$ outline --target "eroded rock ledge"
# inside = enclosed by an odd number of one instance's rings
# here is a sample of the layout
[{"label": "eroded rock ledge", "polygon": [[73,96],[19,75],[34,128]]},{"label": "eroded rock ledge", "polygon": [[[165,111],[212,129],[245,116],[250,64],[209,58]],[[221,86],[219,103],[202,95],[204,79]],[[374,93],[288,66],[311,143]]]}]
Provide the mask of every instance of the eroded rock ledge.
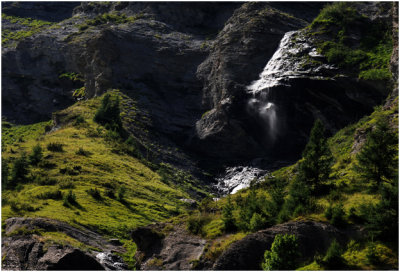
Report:
[{"label": "eroded rock ledge", "polygon": [[[5,220],[5,234],[2,239],[2,269],[7,270],[126,270],[127,266],[123,261],[116,253],[123,253],[125,250],[122,246],[116,245],[113,240],[108,241],[98,234],[82,227],[77,228],[63,222],[55,220],[43,218],[20,218],[15,217]],[[59,243],[46,240],[46,233],[59,233],[62,235],[66,235],[75,240],[79,246]],[[108,258],[99,258],[104,256]]]}]

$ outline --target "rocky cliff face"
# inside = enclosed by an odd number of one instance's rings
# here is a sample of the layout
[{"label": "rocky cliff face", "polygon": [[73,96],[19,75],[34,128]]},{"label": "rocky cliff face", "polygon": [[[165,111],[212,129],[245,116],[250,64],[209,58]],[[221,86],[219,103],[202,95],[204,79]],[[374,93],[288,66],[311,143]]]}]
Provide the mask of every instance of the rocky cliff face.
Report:
[{"label": "rocky cliff face", "polygon": [[[387,90],[378,84],[360,81],[339,68],[326,64],[324,57],[315,53],[315,49],[305,36],[305,31],[296,32],[288,40],[277,63],[281,72],[273,75],[278,80],[274,86],[260,87],[256,96],[248,90],[253,81],[260,79],[260,74],[277,49],[285,33],[303,28],[309,24],[318,13],[323,4],[242,3],[83,3],[73,9],[73,16],[50,26],[27,38],[5,46],[2,53],[3,64],[3,116],[18,123],[29,123],[49,119],[52,112],[66,107],[74,102],[72,94],[78,88],[85,87],[86,98],[99,95],[110,88],[118,88],[137,102],[138,109],[145,112],[150,120],[148,129],[161,138],[201,155],[200,161],[225,163],[253,159],[257,157],[284,158],[297,158],[306,142],[310,127],[316,118],[322,119],[331,133],[366,114],[387,95]],[[6,5],[2,11],[24,17],[28,6],[19,12],[15,5]],[[268,111],[267,105],[273,105],[274,115],[266,122],[260,111]],[[81,81],[61,76],[66,73],[80,74]],[[248,105],[253,97],[259,107],[256,112]],[[54,18],[38,16],[49,21],[64,19],[56,14]],[[269,101],[262,101],[260,96],[264,96],[267,91]],[[63,4],[68,15],[72,5]],[[39,10],[52,10],[43,4]],[[371,15],[371,22],[380,17]],[[271,127],[272,118],[275,125]]]}]

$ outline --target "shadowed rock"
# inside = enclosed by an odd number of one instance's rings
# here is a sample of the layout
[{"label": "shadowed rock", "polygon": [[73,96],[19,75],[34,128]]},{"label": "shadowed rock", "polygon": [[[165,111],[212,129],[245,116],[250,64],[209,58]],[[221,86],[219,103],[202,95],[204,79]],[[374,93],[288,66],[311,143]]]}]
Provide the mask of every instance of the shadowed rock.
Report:
[{"label": "shadowed rock", "polygon": [[360,234],[354,230],[340,230],[333,226],[325,223],[310,221],[300,221],[296,222],[290,222],[274,226],[268,229],[259,231],[249,235],[242,239],[232,244],[216,261],[212,270],[261,270],[261,263],[263,259],[264,253],[267,249],[269,250],[274,240],[275,235],[280,234],[294,234],[298,238],[299,250],[302,254],[302,260],[311,260],[317,252],[324,254],[333,239],[344,245],[349,238]]}]

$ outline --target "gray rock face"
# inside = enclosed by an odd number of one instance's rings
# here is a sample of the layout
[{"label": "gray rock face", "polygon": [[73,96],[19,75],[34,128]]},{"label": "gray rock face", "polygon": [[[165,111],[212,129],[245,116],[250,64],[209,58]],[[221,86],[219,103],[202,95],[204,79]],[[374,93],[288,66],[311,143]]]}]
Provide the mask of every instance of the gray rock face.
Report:
[{"label": "gray rock face", "polygon": [[[359,80],[352,72],[327,64],[325,57],[317,53],[312,36],[307,35],[307,29],[295,32],[286,32],[285,36],[280,32],[281,28],[277,31],[272,31],[266,39],[270,42],[275,40],[270,36],[275,33],[279,40],[272,50],[260,45],[261,51],[252,51],[242,40],[239,47],[239,42],[222,44],[217,43],[214,50],[203,64],[199,66],[198,75],[205,75],[204,103],[213,109],[208,112],[196,124],[197,137],[194,142],[196,146],[216,157],[248,160],[247,156],[267,156],[284,159],[296,159],[303,149],[314,121],[318,118],[324,122],[330,134],[370,113],[374,106],[382,102],[389,92],[386,82],[367,81]],[[357,8],[370,24],[390,22],[390,14],[387,10],[388,5],[381,6],[371,3],[357,5]],[[268,62],[264,69],[259,69],[259,80],[249,82],[258,64],[252,58],[252,52],[259,56],[258,60],[263,56]],[[355,27],[351,36],[353,45],[360,44],[362,31]],[[236,27],[230,35],[221,36],[228,27],[226,26],[220,33],[219,37],[233,37],[236,32],[246,29],[246,26]],[[228,22],[234,19],[241,9],[248,11],[252,7],[249,2],[249,8],[243,5]],[[291,17],[293,30],[302,23]],[[245,65],[241,66],[241,56],[246,56]],[[270,15],[275,21],[279,21],[279,16]],[[217,146],[210,153],[208,146]],[[257,36],[257,40],[263,40],[263,36]],[[267,26],[275,26],[270,21]],[[263,31],[262,35],[267,35],[268,31]],[[250,30],[245,37],[251,36]],[[235,48],[226,50],[230,46]],[[249,17],[258,17],[253,14]]]},{"label": "gray rock face", "polygon": [[[268,102],[256,104],[265,108],[273,104],[275,128],[273,134],[262,116],[249,110],[248,105],[252,95],[248,89],[252,82],[259,79],[263,69],[276,51],[285,33],[303,28],[317,15],[323,4],[297,3],[190,3],[92,3],[88,2],[74,8],[73,16],[17,43],[15,47],[5,47],[2,52],[3,68],[3,115],[10,121],[25,124],[49,119],[52,112],[62,109],[73,103],[72,93],[75,89],[85,86],[87,98],[100,95],[110,88],[118,88],[137,102],[138,111],[145,113],[149,120],[147,129],[157,136],[156,142],[167,142],[170,147],[175,145],[186,150],[185,160],[191,161],[195,152],[197,161],[215,165],[249,160],[259,157],[294,159],[298,157],[306,142],[311,126],[316,118],[322,119],[331,133],[367,114],[386,96],[387,90],[375,82],[364,82],[350,76],[344,71],[327,65],[323,57],[318,55],[301,32],[291,37],[282,52],[280,70],[273,76],[279,78],[278,83],[268,90]],[[88,20],[109,11],[137,18],[132,22],[118,24],[109,22],[79,30]],[[360,11],[372,20],[391,20],[388,16],[378,15],[379,7],[372,4],[360,4]],[[75,82],[59,77],[63,73],[81,73],[84,82]],[[140,132],[130,130],[135,136]],[[266,89],[260,89],[260,93],[266,93]],[[317,62],[306,62],[306,58]],[[356,44],[358,35],[354,35]]]},{"label": "gray rock face", "polygon": [[60,1],[56,3],[54,2],[26,2],[22,3],[18,2],[13,2],[9,1],[2,4],[2,12],[11,15],[21,17],[27,17],[41,20],[54,22],[58,22],[71,17],[73,13],[74,8],[80,5],[80,2],[64,2]]},{"label": "gray rock face", "polygon": [[244,122],[243,103],[245,86],[252,81],[275,51],[283,35],[288,31],[303,28],[307,22],[272,8],[265,3],[246,3],[240,7],[226,23],[224,28],[218,35],[213,44],[212,51],[206,60],[198,67],[197,75],[204,82],[203,89],[203,104],[206,109],[212,109],[196,123],[196,136],[193,141],[193,146],[199,150],[218,158],[238,157],[243,158],[255,157],[263,153],[263,149],[248,129]]},{"label": "gray rock face", "polygon": [[359,234],[354,230],[340,230],[328,224],[311,221],[300,221],[298,222],[290,222],[272,227],[268,229],[259,231],[249,235],[242,239],[234,243],[217,259],[212,268],[214,270],[261,270],[261,264],[263,257],[265,251],[270,248],[276,234],[293,234],[298,238],[299,250],[302,254],[302,260],[311,260],[317,252],[324,254],[334,238],[343,245],[349,238]]},{"label": "gray rock face", "polygon": [[132,237],[138,247],[138,250],[136,256],[140,263],[139,264],[141,270],[188,270],[192,269],[193,265],[192,261],[198,259],[203,253],[206,244],[206,240],[191,234],[182,226],[174,226],[172,230],[166,235],[160,235],[157,231],[157,229],[164,228],[165,224],[158,224],[140,228],[133,230]]},{"label": "gray rock face", "polygon": [[[98,234],[83,228],[79,229],[71,226],[66,223],[54,220],[42,218],[10,218],[5,221],[5,236],[2,237],[2,269],[7,270],[126,270],[127,266],[121,258],[114,253],[121,253],[125,251],[122,246],[116,246],[106,240]],[[43,241],[39,232],[61,232],[89,247],[95,248],[103,251],[101,252],[90,250],[86,251],[67,245],[62,245],[54,243],[49,244]],[[20,230],[24,231],[18,232]]]},{"label": "gray rock face", "polygon": [[2,247],[3,256],[2,269],[7,270],[105,270],[104,268],[94,257],[87,254],[80,250],[67,246],[49,246],[46,251],[44,248],[44,244],[32,238],[24,236],[26,237],[5,238],[4,241],[5,246]]}]

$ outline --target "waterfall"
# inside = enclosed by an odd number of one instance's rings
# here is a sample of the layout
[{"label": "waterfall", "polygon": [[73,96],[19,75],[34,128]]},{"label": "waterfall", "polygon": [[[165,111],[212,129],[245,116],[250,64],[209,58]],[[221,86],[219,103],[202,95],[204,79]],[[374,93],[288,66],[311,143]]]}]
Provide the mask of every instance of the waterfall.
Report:
[{"label": "waterfall", "polygon": [[[319,60],[324,57],[319,54],[315,47],[309,43],[308,38],[300,31],[293,31],[285,33],[277,49],[260,74],[258,80],[252,82],[247,88],[250,97],[247,102],[247,107],[248,113],[255,117],[255,119],[261,123],[261,128],[265,130],[264,136],[266,134],[265,144],[267,147],[273,145],[283,127],[283,117],[279,115],[279,108],[274,102],[274,98],[271,94],[280,86],[290,86],[290,83],[297,79],[304,78],[315,80],[333,80],[325,76],[336,73],[337,68],[332,65],[325,64]],[[253,180],[259,181],[264,179],[271,170],[277,169],[289,164],[289,162],[279,161],[270,161],[266,158],[259,158],[266,161],[262,163],[258,163],[256,158],[254,162],[234,167],[227,167],[224,172],[217,179],[216,189],[219,194],[224,195],[230,193],[234,193],[241,189],[248,187]]]},{"label": "waterfall", "polygon": [[286,32],[280,43],[279,47],[270,60],[269,60],[261,74],[259,79],[253,82],[247,87],[247,91],[251,93],[252,97],[248,101],[247,106],[250,113],[260,118],[264,124],[264,127],[269,137],[270,144],[274,142],[277,136],[278,130],[278,124],[277,107],[270,99],[270,88],[275,86],[282,85],[282,68],[285,66],[287,59],[282,58],[289,47],[290,42],[292,37],[297,31]]}]

